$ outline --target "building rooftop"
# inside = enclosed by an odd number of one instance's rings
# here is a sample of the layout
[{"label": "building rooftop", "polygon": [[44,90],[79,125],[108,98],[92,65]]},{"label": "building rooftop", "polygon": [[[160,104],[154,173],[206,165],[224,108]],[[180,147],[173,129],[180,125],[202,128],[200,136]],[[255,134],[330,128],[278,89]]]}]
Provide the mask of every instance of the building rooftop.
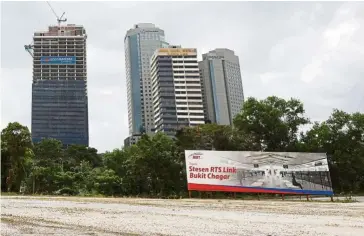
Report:
[{"label": "building rooftop", "polygon": [[86,34],[86,32],[83,26],[82,25],[68,24],[66,25],[62,25],[60,26],[56,25],[52,25],[48,27],[48,31],[36,31],[34,34],[34,36],[81,36]]},{"label": "building rooftop", "polygon": [[156,28],[156,26],[154,24],[150,23],[137,23],[139,24],[135,24],[134,27],[135,28]]},{"label": "building rooftop", "polygon": [[147,31],[150,32],[161,32],[164,36],[164,31],[161,29],[155,26],[154,24],[150,23],[137,23],[139,24],[135,24],[134,27],[128,30],[127,30],[126,34],[124,38],[124,42],[125,41],[126,37],[143,32]]}]

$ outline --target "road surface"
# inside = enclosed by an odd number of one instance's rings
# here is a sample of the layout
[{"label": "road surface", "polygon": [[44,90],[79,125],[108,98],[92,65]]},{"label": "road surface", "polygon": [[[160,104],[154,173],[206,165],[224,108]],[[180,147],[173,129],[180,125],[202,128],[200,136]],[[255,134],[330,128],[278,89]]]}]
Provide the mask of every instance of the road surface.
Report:
[{"label": "road surface", "polygon": [[1,235],[7,236],[16,235],[97,235],[105,236],[114,235],[210,235],[285,236],[299,235],[310,236],[331,236],[338,235],[347,236],[351,235],[355,236],[364,235],[364,202],[352,203],[306,202],[269,200],[265,201],[217,200],[199,200],[195,199],[173,200],[159,200],[115,198],[45,197],[1,197]]}]

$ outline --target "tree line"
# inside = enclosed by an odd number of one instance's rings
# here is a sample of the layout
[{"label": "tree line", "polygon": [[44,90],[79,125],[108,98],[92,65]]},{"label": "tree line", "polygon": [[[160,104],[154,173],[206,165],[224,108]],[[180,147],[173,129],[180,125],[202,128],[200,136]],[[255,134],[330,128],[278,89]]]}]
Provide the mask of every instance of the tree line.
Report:
[{"label": "tree line", "polygon": [[[101,154],[94,148],[76,145],[65,147],[59,140],[51,139],[45,139],[38,143],[32,144],[30,130],[17,122],[11,123],[1,131],[1,192],[20,192],[42,194],[74,194],[86,196],[96,195],[117,196],[177,197],[186,196],[187,190],[184,150],[219,150],[242,151],[316,152],[323,152],[327,153],[333,187],[336,193],[349,192],[364,192],[364,114],[358,112],[351,114],[338,110],[333,110],[331,115],[326,121],[318,122],[312,122],[305,115],[303,103],[296,99],[287,100],[273,96],[262,100],[247,98],[241,111],[235,118],[232,126],[228,126],[213,124],[207,124],[196,127],[186,127],[178,131],[174,140],[160,133],[153,136],[143,135],[138,143],[130,147],[126,147]],[[308,131],[302,132],[300,128],[309,125]]]}]

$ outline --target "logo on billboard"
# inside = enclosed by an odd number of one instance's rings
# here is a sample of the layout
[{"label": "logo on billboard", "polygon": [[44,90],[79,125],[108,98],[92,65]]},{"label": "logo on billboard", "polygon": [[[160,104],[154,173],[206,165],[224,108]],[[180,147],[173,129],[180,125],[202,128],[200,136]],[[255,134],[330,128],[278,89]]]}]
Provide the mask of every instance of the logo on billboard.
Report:
[{"label": "logo on billboard", "polygon": [[198,152],[191,154],[187,157],[192,160],[196,160],[203,159],[203,153],[199,152]]}]

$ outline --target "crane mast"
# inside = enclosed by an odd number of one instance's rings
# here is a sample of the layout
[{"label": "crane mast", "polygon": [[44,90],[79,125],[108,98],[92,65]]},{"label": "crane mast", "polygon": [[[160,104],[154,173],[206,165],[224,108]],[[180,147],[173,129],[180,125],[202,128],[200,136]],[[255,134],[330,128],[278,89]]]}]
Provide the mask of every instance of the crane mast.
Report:
[{"label": "crane mast", "polygon": [[65,16],[65,12],[62,13],[61,17],[59,17],[49,2],[48,0],[47,2],[48,6],[49,6],[53,13],[56,17],[57,18],[58,26],[60,26],[61,22],[66,22],[67,20],[67,18],[64,18],[63,20],[64,14]]}]

